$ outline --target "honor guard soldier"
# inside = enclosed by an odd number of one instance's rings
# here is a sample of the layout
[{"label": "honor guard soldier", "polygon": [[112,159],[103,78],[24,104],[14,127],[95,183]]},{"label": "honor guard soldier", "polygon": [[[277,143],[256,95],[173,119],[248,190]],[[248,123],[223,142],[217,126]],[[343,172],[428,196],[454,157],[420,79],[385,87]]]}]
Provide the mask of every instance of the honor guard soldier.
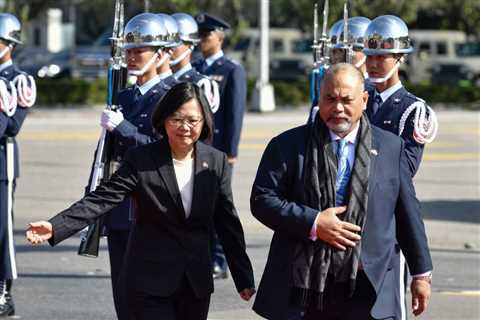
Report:
[{"label": "honor guard soldier", "polygon": [[366,67],[369,77],[369,81],[374,84],[374,88],[370,88],[367,109],[367,114],[372,124],[402,137],[405,142],[405,147],[412,176],[417,172],[421,161],[425,143],[433,141],[437,131],[437,121],[434,111],[421,99],[408,92],[401,83],[398,70],[400,65],[404,62],[407,54],[413,51],[412,43],[408,35],[408,28],[403,20],[393,15],[385,15],[378,17],[371,21],[365,33],[365,45],[364,52],[367,56]]},{"label": "honor guard soldier", "polygon": [[[113,135],[114,144],[113,149],[113,167],[120,163],[128,149],[155,141],[157,138],[151,123],[151,115],[158,102],[171,87],[176,82],[168,66],[169,54],[178,35],[169,33],[162,18],[158,14],[148,13],[142,13],[132,18],[126,25],[124,31],[124,48],[126,52],[128,73],[136,78],[136,84],[120,92],[118,98],[120,109],[116,111],[108,110],[103,111],[101,118],[101,125]],[[104,221],[108,234],[108,245],[110,260],[112,286],[116,313],[121,320],[125,317],[127,310],[123,310],[121,302],[122,297],[119,276],[126,250],[129,232],[134,216],[135,204],[129,197],[113,210]],[[157,69],[163,71],[162,75],[157,74]]]},{"label": "honor guard soldier", "polygon": [[[366,113],[372,124],[399,136],[404,140],[406,153],[409,167],[412,177],[417,173],[422,157],[425,143],[431,142],[435,137],[438,126],[434,111],[421,99],[408,92],[403,86],[400,80],[398,71],[400,64],[404,62],[407,54],[414,51],[408,33],[408,28],[403,20],[395,16],[385,15],[376,18],[371,21],[365,32],[365,41],[364,52],[367,56],[366,63],[366,68],[369,75],[369,81],[375,85],[369,89],[369,96]],[[398,276],[401,288],[401,301],[405,302],[402,306],[402,315],[406,318],[406,303],[405,294],[407,281],[405,259],[402,253],[400,259],[400,268]]]},{"label": "honor guard soldier", "polygon": [[22,43],[20,39],[21,25],[18,19],[13,14],[4,13],[0,15],[0,76],[3,80],[0,85],[1,100],[0,105],[0,317],[14,315],[15,309],[11,293],[12,281],[17,278],[13,237],[13,195],[16,183],[16,179],[19,175],[19,162],[18,147],[15,138],[19,132],[27,114],[28,108],[34,104],[36,97],[36,88],[34,78],[17,68],[12,61],[12,52],[18,44]]},{"label": "honor guard soldier", "polygon": [[[229,24],[221,19],[208,14],[200,14],[195,17],[199,28],[200,41],[199,46],[203,59],[194,63],[194,67],[201,73],[218,82],[220,89],[220,105],[217,111],[214,115],[214,128],[213,146],[221,151],[225,152],[228,158],[229,163],[233,165],[237,158],[240,137],[242,126],[246,100],[246,74],[243,66],[227,58],[222,51],[222,47],[225,35],[224,31],[230,28]],[[213,274],[214,278],[227,278],[227,265],[222,247],[216,239],[212,249],[214,265],[213,266]]]},{"label": "honor guard soldier", "polygon": [[171,56],[170,65],[174,73],[174,77],[179,81],[193,82],[202,88],[209,103],[212,111],[214,113],[218,110],[220,102],[220,95],[218,83],[201,74],[192,67],[191,62],[191,55],[195,46],[199,43],[198,26],[194,18],[186,13],[176,13],[172,15],[177,23],[179,30],[179,36],[181,44],[175,48]]}]

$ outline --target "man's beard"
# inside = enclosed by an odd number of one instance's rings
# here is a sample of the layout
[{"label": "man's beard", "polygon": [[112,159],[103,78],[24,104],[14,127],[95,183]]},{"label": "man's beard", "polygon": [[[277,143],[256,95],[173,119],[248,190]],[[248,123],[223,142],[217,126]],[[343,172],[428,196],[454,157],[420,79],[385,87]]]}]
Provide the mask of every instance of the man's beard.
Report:
[{"label": "man's beard", "polygon": [[327,125],[331,131],[338,135],[341,134],[348,132],[351,128],[352,127],[352,123],[350,119],[343,119],[341,123],[333,124],[330,122],[327,123]]}]

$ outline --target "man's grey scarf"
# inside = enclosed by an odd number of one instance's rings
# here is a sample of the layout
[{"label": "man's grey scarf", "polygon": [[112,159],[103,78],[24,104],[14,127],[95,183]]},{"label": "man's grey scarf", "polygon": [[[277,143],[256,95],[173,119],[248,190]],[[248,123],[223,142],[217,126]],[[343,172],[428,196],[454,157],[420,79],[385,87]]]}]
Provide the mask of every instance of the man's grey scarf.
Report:
[{"label": "man's grey scarf", "polygon": [[[361,241],[356,246],[345,251],[337,250],[321,240],[313,241],[306,239],[298,242],[294,251],[293,270],[293,278],[291,300],[292,304],[304,307],[312,307],[318,309],[323,309],[323,296],[328,275],[333,276],[335,283],[341,283],[350,285],[350,295],[353,294],[358,267],[361,248]],[[318,115],[313,124],[308,128],[305,153],[303,182],[304,186],[304,203],[310,207],[322,211],[331,207],[335,207],[335,183],[337,171],[337,158],[329,134],[329,130]],[[360,120],[360,126],[356,142],[355,159],[351,175],[347,197],[347,211],[340,218],[345,221],[355,224],[363,228],[365,221],[368,204],[368,181],[370,162],[370,153],[372,142],[370,125],[364,114]]]}]

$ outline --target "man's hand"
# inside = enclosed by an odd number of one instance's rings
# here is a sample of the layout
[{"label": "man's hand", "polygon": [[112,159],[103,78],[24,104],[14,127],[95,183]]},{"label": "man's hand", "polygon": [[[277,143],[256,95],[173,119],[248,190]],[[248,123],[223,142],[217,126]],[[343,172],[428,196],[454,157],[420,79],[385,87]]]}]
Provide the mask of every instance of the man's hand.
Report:
[{"label": "man's hand", "polygon": [[417,316],[423,313],[427,309],[431,294],[431,285],[429,281],[424,278],[419,278],[417,279],[414,277],[411,284],[412,304],[413,315]]},{"label": "man's hand", "polygon": [[251,300],[250,299],[256,292],[255,288],[245,288],[247,289],[243,289],[239,294],[243,300],[247,301]]},{"label": "man's hand", "polygon": [[320,213],[315,221],[316,225],[316,233],[318,238],[336,248],[342,250],[346,250],[346,247],[353,247],[357,244],[355,243],[362,238],[354,232],[360,232],[361,228],[358,226],[341,220],[336,216],[346,211],[346,206],[341,207],[328,208]]},{"label": "man's hand", "polygon": [[46,241],[51,238],[53,234],[52,227],[51,223],[50,223],[46,221],[39,221],[35,222],[29,223],[26,233],[26,237],[29,242],[34,245],[42,243]]},{"label": "man's hand", "polygon": [[232,165],[237,161],[237,157],[227,156],[227,160],[228,164]]}]

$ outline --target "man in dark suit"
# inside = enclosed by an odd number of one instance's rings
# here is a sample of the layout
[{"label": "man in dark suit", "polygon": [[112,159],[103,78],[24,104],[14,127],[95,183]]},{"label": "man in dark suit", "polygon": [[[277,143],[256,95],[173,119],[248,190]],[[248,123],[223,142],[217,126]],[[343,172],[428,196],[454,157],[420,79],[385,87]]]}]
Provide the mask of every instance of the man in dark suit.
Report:
[{"label": "man in dark suit", "polygon": [[275,232],[272,241],[268,259],[253,309],[267,319],[401,319],[401,303],[398,277],[400,247],[405,254],[413,277],[411,286],[413,311],[416,316],[426,310],[431,292],[431,276],[432,264],[423,223],[409,172],[403,141],[392,134],[370,125],[364,113],[369,95],[364,90],[364,77],[353,65],[341,63],[330,68],[322,85],[319,112],[314,123],[295,128],[276,137],[269,143],[261,161],[251,194],[251,209],[254,216]]},{"label": "man in dark suit", "polygon": [[[12,58],[12,53],[16,46],[20,44],[21,24],[15,16],[7,13],[0,13],[0,78],[4,79],[6,83],[13,83],[13,87],[10,87],[10,95],[15,90],[18,100],[12,100],[11,105],[2,107],[12,110],[12,114],[3,113],[0,108],[1,117],[6,129],[0,131],[0,317],[15,314],[14,305],[11,293],[12,281],[17,278],[13,237],[13,200],[16,180],[19,176],[19,157],[18,146],[15,138],[19,132],[27,115],[28,109],[34,104],[36,95],[34,79],[14,65]],[[8,173],[10,167],[13,173],[10,177]],[[2,97],[4,102],[10,99]],[[8,183],[12,188],[8,192]]]},{"label": "man in dark suit", "polygon": [[[222,50],[225,35],[223,31],[230,28],[229,24],[221,19],[208,14],[200,14],[195,17],[199,28],[200,42],[199,47],[204,59],[195,62],[193,65],[199,72],[218,82],[220,89],[220,105],[214,116],[215,129],[213,140],[213,146],[218,149],[226,153],[230,164],[234,164],[237,158],[246,100],[246,75],[243,66],[227,58],[224,54]],[[213,244],[212,250],[214,257],[213,276],[216,278],[223,278],[227,277],[227,264],[221,246],[217,239]]]}]

